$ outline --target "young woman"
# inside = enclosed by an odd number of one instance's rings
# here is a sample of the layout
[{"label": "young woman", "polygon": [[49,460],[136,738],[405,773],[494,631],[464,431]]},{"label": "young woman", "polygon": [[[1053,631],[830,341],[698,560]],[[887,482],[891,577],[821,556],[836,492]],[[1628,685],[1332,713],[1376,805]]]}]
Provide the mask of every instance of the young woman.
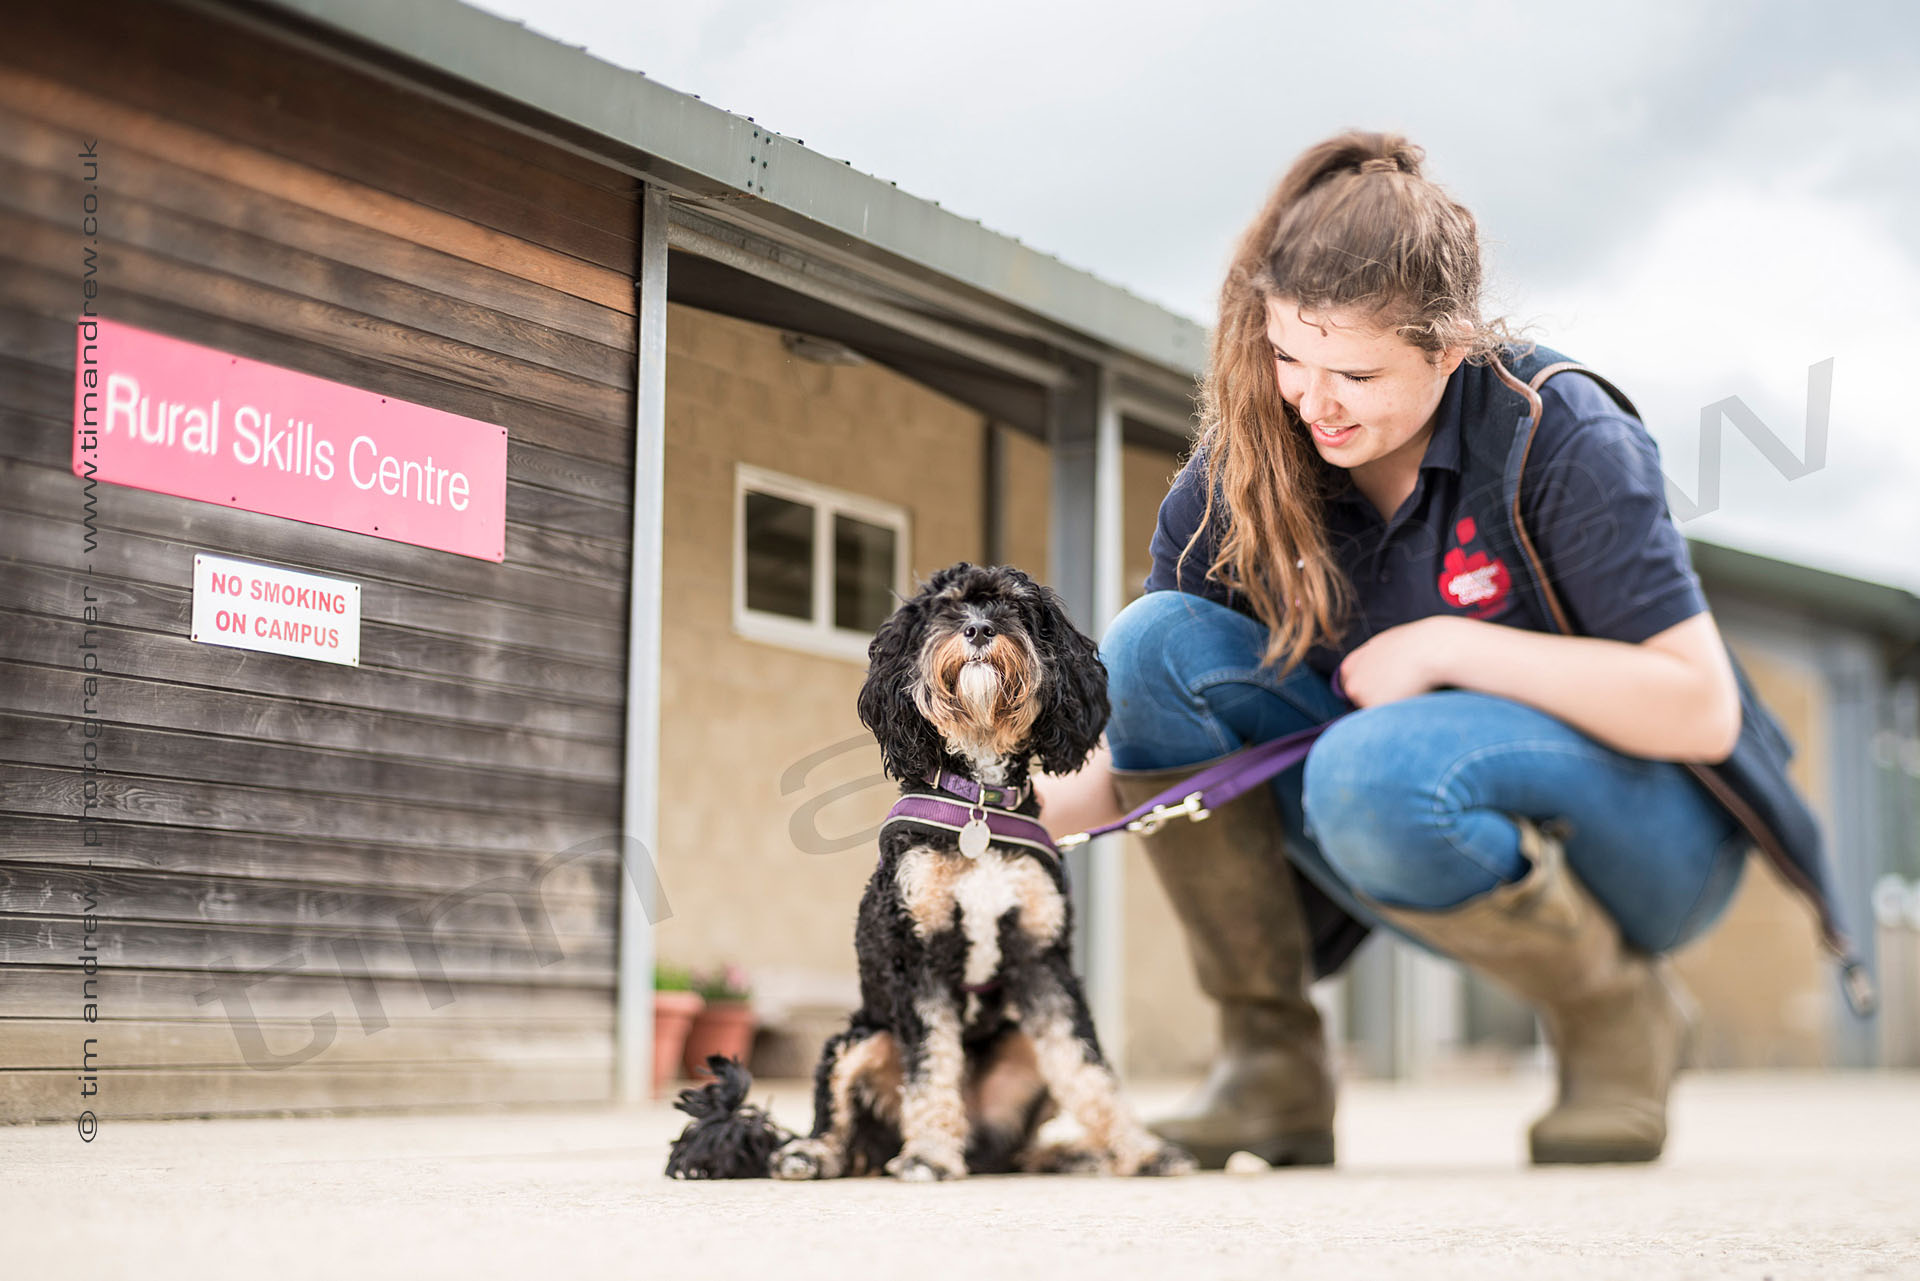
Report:
[{"label": "young woman", "polygon": [[1330,1163],[1334,1101],[1320,1020],[1306,994],[1310,978],[1337,968],[1370,926],[1385,925],[1478,969],[1536,1006],[1559,1060],[1559,1101],[1529,1132],[1535,1162],[1650,1161],[1665,1143],[1667,1087],[1680,1061],[1688,1007],[1660,957],[1703,932],[1726,907],[1754,842],[1818,872],[1817,831],[1783,775],[1790,749],[1731,661],[1667,509],[1656,447],[1624,397],[1596,376],[1482,318],[1480,253],[1473,216],[1420,174],[1423,152],[1398,135],[1347,132],[1297,159],[1239,245],[1224,287],[1204,390],[1203,430],[1161,507],[1147,592],[1116,617],[1102,643],[1114,709],[1103,752],[1074,777],[1039,780],[1056,834],[1114,817],[1227,753],[1332,720],[1303,763],[1199,822],[1173,821],[1143,842],[1186,932],[1201,986],[1220,1006],[1222,1044],[1210,1078],[1184,1112],[1153,1127],[1214,1167],[1242,1147],[1278,1163]]}]

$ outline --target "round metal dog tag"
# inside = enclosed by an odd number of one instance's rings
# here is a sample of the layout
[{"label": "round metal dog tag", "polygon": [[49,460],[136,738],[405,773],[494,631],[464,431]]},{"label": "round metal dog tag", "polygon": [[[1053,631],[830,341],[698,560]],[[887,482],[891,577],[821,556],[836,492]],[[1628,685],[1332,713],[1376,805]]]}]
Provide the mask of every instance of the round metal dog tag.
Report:
[{"label": "round metal dog tag", "polygon": [[959,850],[968,858],[977,859],[988,850],[990,830],[983,818],[970,818],[961,830],[958,837]]}]

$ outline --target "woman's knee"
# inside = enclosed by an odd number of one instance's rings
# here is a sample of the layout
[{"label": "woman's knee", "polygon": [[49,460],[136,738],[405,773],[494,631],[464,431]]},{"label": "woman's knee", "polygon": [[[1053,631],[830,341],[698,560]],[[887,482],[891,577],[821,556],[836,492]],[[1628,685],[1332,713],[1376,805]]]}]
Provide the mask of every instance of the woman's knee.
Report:
[{"label": "woman's knee", "polygon": [[1126,605],[1109,624],[1100,641],[1100,654],[1108,670],[1110,686],[1177,680],[1179,656],[1190,649],[1196,620],[1192,597],[1178,592],[1158,591],[1145,594]]},{"label": "woman's knee", "polygon": [[1305,821],[1316,836],[1353,833],[1363,828],[1405,828],[1417,810],[1431,808],[1430,794],[1409,758],[1409,746],[1398,702],[1352,712],[1324,727],[1305,760],[1302,787]]},{"label": "woman's knee", "polygon": [[1459,807],[1444,794],[1448,762],[1417,750],[1424,737],[1415,723],[1423,718],[1415,700],[1403,700],[1355,712],[1330,725],[1316,742],[1305,763],[1302,791],[1304,824],[1334,870],[1359,893],[1386,904],[1416,908],[1451,907],[1525,871],[1516,849],[1505,859],[1486,839],[1462,840]]},{"label": "woman's knee", "polygon": [[1624,909],[1615,912],[1624,939],[1633,946],[1648,953],[1663,954],[1678,949],[1703,935],[1725,914],[1738,888],[1747,858],[1747,837],[1736,828],[1713,847],[1709,856],[1691,860],[1697,867],[1697,889],[1687,894],[1687,882],[1681,881],[1674,888],[1680,892],[1635,895]]},{"label": "woman's knee", "polygon": [[1220,624],[1208,611],[1225,608],[1186,594],[1164,591],[1145,594],[1123,608],[1106,630],[1100,644],[1101,657],[1107,669],[1112,713],[1108,728],[1109,741],[1117,747],[1124,740],[1163,733],[1170,719],[1182,721],[1204,718],[1205,710],[1192,687],[1193,665],[1212,661],[1205,656],[1218,646],[1211,643],[1206,629]]},{"label": "woman's knee", "polygon": [[1343,710],[1324,678],[1302,664],[1282,675],[1262,662],[1268,632],[1262,623],[1238,611],[1192,594],[1165,591],[1147,594],[1127,606],[1109,627],[1100,647],[1108,670],[1112,713],[1106,734],[1118,768],[1138,768],[1195,762],[1326,721]]}]

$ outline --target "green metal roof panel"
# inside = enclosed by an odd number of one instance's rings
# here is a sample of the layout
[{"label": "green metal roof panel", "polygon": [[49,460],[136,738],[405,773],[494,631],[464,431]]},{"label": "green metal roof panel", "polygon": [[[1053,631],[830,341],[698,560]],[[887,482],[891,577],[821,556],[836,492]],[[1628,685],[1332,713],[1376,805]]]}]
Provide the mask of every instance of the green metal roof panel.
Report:
[{"label": "green metal roof panel", "polygon": [[1719,588],[1809,610],[1832,622],[1846,623],[1905,644],[1920,643],[1920,596],[1897,587],[1855,578],[1802,564],[1774,559],[1726,546],[1689,538],[1689,551],[1696,570],[1708,591]]}]

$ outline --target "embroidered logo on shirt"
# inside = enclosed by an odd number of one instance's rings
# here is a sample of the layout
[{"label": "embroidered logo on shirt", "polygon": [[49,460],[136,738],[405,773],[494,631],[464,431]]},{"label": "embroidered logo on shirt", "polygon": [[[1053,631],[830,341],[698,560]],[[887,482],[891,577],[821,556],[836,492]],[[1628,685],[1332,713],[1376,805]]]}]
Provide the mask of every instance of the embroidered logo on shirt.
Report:
[{"label": "embroidered logo on shirt", "polygon": [[1439,590],[1446,601],[1457,608],[1471,610],[1474,617],[1484,620],[1498,613],[1507,600],[1511,586],[1510,572],[1504,562],[1484,551],[1467,552],[1464,547],[1476,540],[1477,528],[1474,518],[1466,517],[1457,522],[1453,532],[1456,545],[1448,550],[1443,560],[1444,568],[1438,579]]}]

